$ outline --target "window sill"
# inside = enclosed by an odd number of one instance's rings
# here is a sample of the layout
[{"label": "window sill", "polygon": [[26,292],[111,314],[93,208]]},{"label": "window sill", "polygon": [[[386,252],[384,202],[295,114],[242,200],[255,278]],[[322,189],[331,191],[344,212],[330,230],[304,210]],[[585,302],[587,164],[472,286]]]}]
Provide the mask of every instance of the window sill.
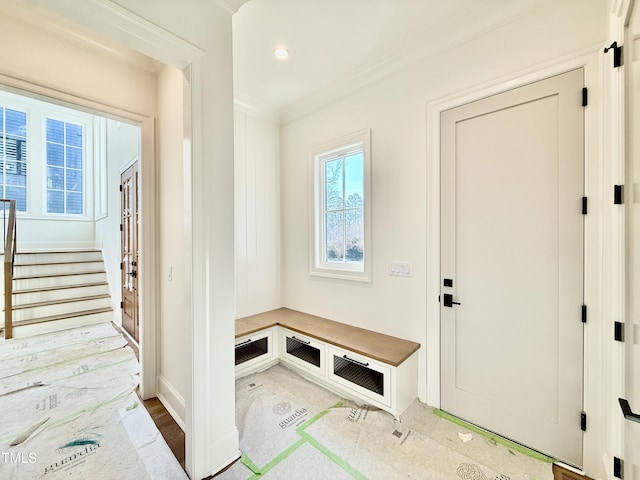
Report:
[{"label": "window sill", "polygon": [[344,280],[355,281],[367,283],[371,283],[371,277],[369,273],[363,272],[357,272],[345,270],[322,269],[314,268],[308,273],[312,276],[341,279]]}]

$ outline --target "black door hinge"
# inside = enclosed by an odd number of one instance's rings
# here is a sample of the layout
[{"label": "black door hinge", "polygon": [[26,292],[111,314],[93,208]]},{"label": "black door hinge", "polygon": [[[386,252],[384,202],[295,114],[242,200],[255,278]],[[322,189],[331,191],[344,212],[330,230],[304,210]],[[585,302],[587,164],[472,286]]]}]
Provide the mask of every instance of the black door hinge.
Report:
[{"label": "black door hinge", "polygon": [[582,305],[581,310],[581,319],[582,323],[587,323],[587,307],[586,305]]},{"label": "black door hinge", "polygon": [[623,467],[624,463],[623,460],[617,457],[613,457],[613,476],[617,478],[623,479],[624,478]]},{"label": "black door hinge", "polygon": [[122,233],[123,229],[123,224],[120,224],[120,230]]},{"label": "black door hinge", "polygon": [[120,308],[123,309],[124,307],[124,303],[122,302],[120,302]]},{"label": "black door hinge", "polygon": [[616,205],[620,205],[624,204],[624,185],[614,185],[614,204]]},{"label": "black door hinge", "polygon": [[120,270],[123,270],[123,262],[121,262],[120,265]]},{"label": "black door hinge", "polygon": [[606,53],[610,50],[613,50],[613,68],[617,68],[622,66],[622,45],[618,46],[617,41],[615,41],[608,47],[604,48],[604,53]]},{"label": "black door hinge", "polygon": [[122,185],[119,186],[119,191],[122,192],[123,190]]},{"label": "black door hinge", "polygon": [[588,89],[585,87],[583,87],[582,90],[582,105],[583,107],[588,105]]},{"label": "black door hinge", "polygon": [[587,415],[585,411],[581,412],[581,417],[580,426],[582,431],[586,431],[587,429]]},{"label": "black door hinge", "polygon": [[614,322],[614,339],[615,341],[624,342],[624,323],[615,321],[617,322]]},{"label": "black door hinge", "polygon": [[586,196],[582,197],[582,214],[585,215],[586,215],[588,210],[587,208],[588,204],[588,200]]}]

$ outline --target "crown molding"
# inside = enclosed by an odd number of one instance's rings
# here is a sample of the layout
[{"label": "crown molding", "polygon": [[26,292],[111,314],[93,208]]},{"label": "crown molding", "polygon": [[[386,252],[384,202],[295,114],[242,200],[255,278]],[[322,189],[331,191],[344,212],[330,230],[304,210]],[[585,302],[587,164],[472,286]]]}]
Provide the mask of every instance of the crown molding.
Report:
[{"label": "crown molding", "polygon": [[219,6],[224,9],[232,15],[236,13],[242,5],[248,2],[250,0],[210,0],[215,4]]},{"label": "crown molding", "polygon": [[463,14],[453,17],[428,31],[402,48],[387,53],[376,60],[364,65],[311,93],[281,108],[280,120],[282,125],[289,123],[307,115],[331,103],[346,97],[358,90],[383,80],[420,61],[456,48],[469,42],[491,31],[528,15],[552,2],[552,0],[531,0],[526,7],[507,3],[501,9],[491,8],[487,4],[496,3],[492,0],[484,0]]},{"label": "crown molding", "polygon": [[163,28],[145,19],[110,0],[83,0],[80,4],[75,0],[37,0],[39,5],[97,33],[104,36],[112,41],[129,46],[136,51],[180,69],[186,68],[190,61],[203,56],[206,52],[199,47]]},{"label": "crown molding", "polygon": [[254,98],[241,92],[236,91],[234,94],[234,107],[236,110],[260,119],[279,125],[280,121],[280,112],[277,107]]}]

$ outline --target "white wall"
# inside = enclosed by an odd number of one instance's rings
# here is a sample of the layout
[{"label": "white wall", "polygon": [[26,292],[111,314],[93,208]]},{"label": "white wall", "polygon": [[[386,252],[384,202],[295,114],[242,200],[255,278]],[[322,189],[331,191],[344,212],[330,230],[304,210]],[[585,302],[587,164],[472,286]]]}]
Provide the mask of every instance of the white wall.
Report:
[{"label": "white wall", "polygon": [[[462,89],[472,87],[585,47],[593,45],[604,37],[602,22],[598,16],[603,14],[602,4],[588,1],[589,9],[580,1],[554,3],[528,17],[507,25],[445,53],[431,57],[389,78],[283,126],[281,141],[284,304],[290,307],[418,341],[423,340],[425,323],[426,217],[426,133],[425,111],[427,102]],[[373,282],[366,284],[312,277],[308,273],[308,222],[310,195],[308,149],[314,145],[365,127],[372,128]],[[388,272],[390,261],[411,262],[412,278],[389,277]],[[575,18],[578,9],[582,18]]]},{"label": "white wall", "polygon": [[184,75],[181,71],[171,67],[164,67],[158,78],[158,185],[160,194],[158,200],[159,221],[158,232],[160,239],[158,257],[159,263],[158,278],[160,312],[159,325],[160,332],[158,387],[158,395],[184,429],[185,425],[185,408],[184,399],[190,387],[189,379],[184,373],[185,364],[188,360],[189,329],[185,325],[185,270],[184,257],[185,243],[183,226],[184,222],[184,153],[183,128],[183,100],[182,95]]},{"label": "white wall", "polygon": [[[35,3],[19,0],[9,0],[35,12],[44,7],[78,26],[92,40],[92,31],[186,71],[189,87],[178,94],[191,104],[185,106],[187,124],[185,130],[185,194],[178,202],[182,208],[182,228],[186,238],[181,260],[186,270],[182,317],[189,341],[187,358],[171,358],[180,368],[189,388],[185,398],[187,472],[194,478],[207,477],[239,457],[238,436],[234,416],[234,372],[233,349],[234,325],[233,90],[232,77],[231,14],[244,0],[181,2],[178,10],[176,1],[136,0],[95,0],[79,8],[76,0],[43,0]],[[61,98],[80,96],[88,106],[100,106],[110,113],[127,112],[124,117],[142,122],[142,155],[144,164],[151,166],[142,171],[145,187],[143,195],[143,258],[148,280],[141,294],[145,305],[141,341],[146,346],[141,359],[143,371],[142,385],[144,393],[154,391],[157,337],[154,323],[158,292],[154,286],[156,259],[156,234],[152,228],[156,214],[154,143],[151,135],[157,99],[156,76],[109,59],[95,58],[90,51],[67,41],[47,37],[23,22],[4,21],[0,21],[0,39],[7,45],[20,45],[19,49],[4,49],[0,54],[0,74],[10,75],[1,79],[39,91],[54,92]],[[162,96],[159,100],[171,105],[171,99]],[[152,371],[151,382],[145,372]]]},{"label": "white wall", "polygon": [[94,222],[87,220],[80,221],[53,219],[33,218],[18,216],[17,225],[18,251],[32,251],[52,249],[61,250],[69,249],[96,248]]},{"label": "white wall", "polygon": [[120,306],[121,296],[121,273],[120,269],[121,255],[121,234],[120,230],[121,216],[121,202],[119,189],[121,173],[135,160],[139,160],[140,150],[140,126],[111,119],[106,119],[106,139],[107,195],[106,215],[95,222],[95,231],[96,243],[102,248],[111,294],[114,311],[114,321],[121,325],[121,311]]},{"label": "white wall", "polygon": [[[604,37],[604,2],[572,0],[552,3],[524,18],[474,39],[470,42],[424,60],[402,72],[282,126],[281,141],[284,304],[290,307],[419,341],[423,337],[425,318],[425,293],[426,197],[427,186],[426,163],[426,106],[428,102],[460,90],[471,88],[587,47],[596,46]],[[372,129],[373,283],[365,284],[313,277],[308,274],[308,222],[310,195],[308,149],[315,145],[368,126]],[[388,273],[390,261],[411,262],[412,278],[391,277]]]},{"label": "white wall", "polygon": [[[285,306],[421,342],[425,335],[425,271],[439,266],[426,264],[426,138],[425,110],[428,102],[460,90],[471,88],[587,47],[596,46],[604,39],[604,2],[572,0],[551,3],[526,17],[505,25],[456,48],[428,58],[388,78],[282,126],[281,130],[283,301]],[[368,126],[372,130],[373,280],[371,284],[313,277],[308,275],[308,251],[310,186],[308,149],[312,146]],[[411,262],[412,278],[391,277],[388,273],[390,261]]]},{"label": "white wall", "polygon": [[280,209],[279,140],[279,124],[268,115],[236,102],[235,113],[235,242],[236,274],[236,317],[239,318],[281,307],[280,242]]},{"label": "white wall", "polygon": [[[155,75],[112,58],[97,55],[80,44],[67,41],[59,37],[50,35],[40,29],[20,20],[4,15],[0,19],[0,40],[3,45],[19,46],[19,48],[5,48],[0,51],[0,75],[31,82],[34,90],[39,91],[43,87],[49,88],[56,92],[57,96],[64,97],[68,94],[88,100],[97,105],[111,106],[129,112],[135,112],[139,114],[152,114],[155,110]],[[7,83],[7,78],[0,78],[0,83]]]},{"label": "white wall", "polygon": [[[51,35],[21,20],[3,15],[0,19],[0,42],[5,45],[19,45],[21,48],[6,48],[0,50],[0,83],[10,88],[17,88],[32,93],[45,95],[64,101],[97,108],[111,106],[124,111],[147,115],[155,113],[155,76],[143,70],[108,57],[101,56],[81,46]],[[35,249],[55,243],[61,248],[96,246],[96,231],[93,221],[67,221],[62,229],[56,220],[26,219],[19,219],[19,249],[24,244],[25,248]]]},{"label": "white wall", "polygon": [[[107,26],[111,34],[174,66],[184,69],[188,81],[184,91],[185,104],[185,194],[182,200],[185,240],[185,248],[182,257],[185,267],[185,287],[182,317],[189,341],[186,347],[188,356],[182,370],[190,387],[185,398],[186,438],[186,468],[192,478],[202,478],[218,471],[239,457],[238,434],[233,413],[235,397],[233,342],[234,334],[235,287],[234,258],[234,210],[233,109],[231,5],[239,6],[242,1],[222,2],[203,0],[181,3],[178,12],[175,1],[117,0],[116,4],[139,17],[145,21],[131,23],[132,27],[143,27],[142,35],[130,35],[113,20]],[[158,47],[158,41],[147,41],[155,37],[166,47]],[[175,357],[174,362],[184,361]]]},{"label": "white wall", "polygon": [[[463,90],[476,89],[580,51],[601,51],[606,25],[606,1],[567,0],[560,2],[547,2],[524,17],[505,23],[500,27],[435,53],[378,82],[302,115],[293,108],[281,130],[283,301],[284,306],[419,342],[423,345],[419,357],[419,383],[423,386],[427,384],[426,367],[427,314],[426,309],[427,273],[439,268],[438,263],[428,264],[426,246],[429,178],[426,171],[427,137],[426,107],[428,103]],[[310,147],[363,128],[372,128],[372,193],[373,261],[372,282],[368,284],[309,276],[308,268],[309,207],[311,200],[308,151]],[[388,274],[391,261],[410,262],[412,269],[411,278],[393,277]]]}]

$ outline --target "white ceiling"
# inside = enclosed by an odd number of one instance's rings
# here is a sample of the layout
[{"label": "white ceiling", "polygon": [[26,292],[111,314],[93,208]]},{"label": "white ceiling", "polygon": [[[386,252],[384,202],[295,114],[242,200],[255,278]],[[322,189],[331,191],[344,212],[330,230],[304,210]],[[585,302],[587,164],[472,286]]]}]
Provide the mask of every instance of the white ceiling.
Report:
[{"label": "white ceiling", "polygon": [[[458,39],[487,30],[489,17],[494,27],[550,0],[250,0],[233,15],[234,67],[234,80],[237,93],[243,97],[280,109],[304,97],[361,73],[373,72],[375,65],[402,57],[414,57],[417,49],[425,50],[439,38],[445,36],[451,41],[454,29]],[[286,62],[275,59],[272,53],[274,48],[281,45],[287,47],[291,54]]]},{"label": "white ceiling", "polygon": [[[555,0],[215,0],[233,11],[234,72],[234,82],[237,98],[254,106],[265,107],[280,116],[295,116],[296,109],[303,111],[321,104],[338,93],[342,95],[439,51],[454,47]],[[39,7],[38,2],[22,0],[1,0],[7,7],[5,14],[24,24],[100,54],[155,74],[161,69],[160,63],[139,53],[100,38],[94,34]],[[274,59],[273,48],[286,45],[290,53],[288,61]]]}]

